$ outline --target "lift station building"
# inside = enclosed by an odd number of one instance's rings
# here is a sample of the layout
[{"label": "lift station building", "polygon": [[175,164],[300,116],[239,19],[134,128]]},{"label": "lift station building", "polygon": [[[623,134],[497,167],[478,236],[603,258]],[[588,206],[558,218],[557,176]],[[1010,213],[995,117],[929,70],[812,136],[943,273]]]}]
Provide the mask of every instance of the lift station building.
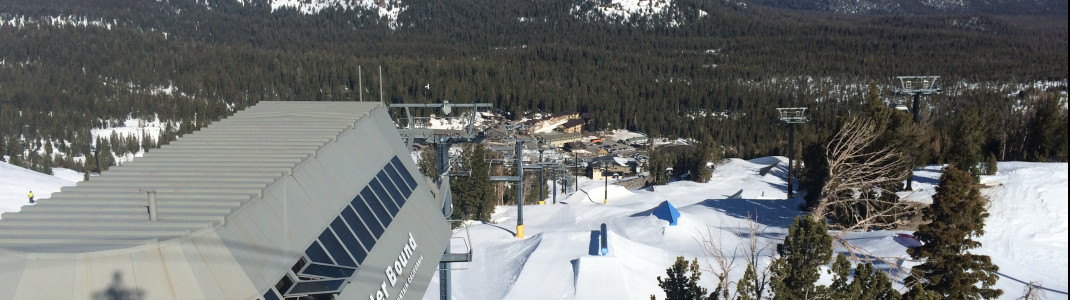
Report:
[{"label": "lift station building", "polygon": [[452,232],[442,212],[442,197],[419,172],[383,104],[368,102],[262,102],[249,108],[86,181],[70,187],[18,212],[0,215],[0,299],[421,299],[438,264]]}]

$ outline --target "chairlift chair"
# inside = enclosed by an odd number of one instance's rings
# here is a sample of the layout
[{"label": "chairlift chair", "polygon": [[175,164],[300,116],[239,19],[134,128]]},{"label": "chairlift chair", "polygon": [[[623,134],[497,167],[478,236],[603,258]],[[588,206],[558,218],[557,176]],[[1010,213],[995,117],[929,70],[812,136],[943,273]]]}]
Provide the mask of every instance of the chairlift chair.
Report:
[{"label": "chairlift chair", "polygon": [[[455,263],[456,262],[472,262],[473,252],[469,228],[463,220],[452,220],[451,218],[450,222],[459,222],[465,230],[465,236],[463,237],[451,236],[450,240],[451,242],[456,239],[460,239],[466,248],[461,252],[452,252],[444,253],[441,262]],[[462,270],[468,268],[451,268],[451,270]]]}]

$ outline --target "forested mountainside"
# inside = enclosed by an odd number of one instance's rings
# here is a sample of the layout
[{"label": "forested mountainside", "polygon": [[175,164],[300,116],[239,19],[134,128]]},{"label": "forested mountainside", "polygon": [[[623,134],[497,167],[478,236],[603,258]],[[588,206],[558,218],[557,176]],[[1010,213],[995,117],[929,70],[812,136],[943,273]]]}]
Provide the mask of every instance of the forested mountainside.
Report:
[{"label": "forested mountainside", "polygon": [[[513,119],[530,112],[580,111],[593,114],[587,129],[625,128],[665,137],[709,137],[723,145],[730,156],[748,157],[784,153],[786,131],[776,122],[775,107],[809,106],[813,122],[799,128],[801,143],[822,140],[835,128],[838,118],[858,109],[869,94],[892,104],[906,99],[890,93],[895,75],[939,75],[944,94],[925,98],[922,123],[939,162],[962,115],[979,116],[987,151],[1008,159],[1027,159],[1027,134],[1039,119],[1063,122],[1044,132],[1062,135],[1062,143],[1050,147],[1051,157],[1066,160],[1066,102],[1067,54],[1067,6],[1022,11],[1032,15],[1009,15],[933,10],[923,14],[853,14],[780,8],[777,3],[685,0],[653,0],[632,11],[617,1],[562,0],[444,1],[418,0],[345,1],[185,0],[17,0],[0,2],[0,152],[37,166],[72,163],[56,158],[20,154],[24,130],[37,150],[54,143],[57,154],[88,155],[91,129],[131,117],[162,120],[172,126],[161,138],[166,141],[261,100],[331,101],[384,100],[389,103],[490,102]],[[379,92],[378,67],[383,67],[383,93]],[[1046,107],[1055,111],[1051,116],[1034,117]]]},{"label": "forested mountainside", "polygon": [[1049,0],[898,0],[826,0],[804,1],[780,0],[753,0],[752,3],[776,7],[805,10],[826,11],[838,13],[857,14],[888,13],[932,14],[947,13],[981,13],[1006,15],[1019,14],[1067,14],[1067,1]]}]

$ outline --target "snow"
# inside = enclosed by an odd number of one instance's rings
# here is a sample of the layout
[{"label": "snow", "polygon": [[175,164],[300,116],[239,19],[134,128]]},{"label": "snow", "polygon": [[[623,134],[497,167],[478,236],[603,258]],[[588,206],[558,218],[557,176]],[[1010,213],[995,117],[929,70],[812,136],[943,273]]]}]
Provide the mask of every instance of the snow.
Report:
[{"label": "snow", "polygon": [[[672,4],[673,0],[613,0],[607,5],[597,5],[594,9],[594,11],[606,17],[625,21],[629,19],[634,15],[655,15],[667,13]],[[580,12],[580,5],[576,5],[572,10],[572,13],[576,14]]]},{"label": "snow", "polygon": [[632,132],[627,130],[621,129],[614,129],[609,137],[610,139],[619,141],[639,137],[645,137],[645,135],[641,133]]},{"label": "snow", "polygon": [[[1067,198],[1068,193],[1067,164],[1007,162],[998,164],[999,171],[994,180],[998,186],[981,190],[982,194],[990,198],[989,212],[990,216],[986,219],[985,234],[977,239],[983,246],[974,253],[992,257],[994,263],[1000,267],[1001,278],[997,285],[1010,295],[1019,294],[1023,286],[1018,281],[1026,282],[1037,281],[1044,287],[1067,292],[1068,257]],[[1067,296],[1048,292],[1049,299]]]},{"label": "snow", "polygon": [[565,119],[557,122],[556,123],[548,124],[545,126],[534,131],[534,133],[537,133],[544,134],[553,132],[557,127],[563,125],[563,124],[568,122],[570,120]]},{"label": "snow", "polygon": [[62,187],[73,185],[82,178],[80,174],[71,170],[57,168],[52,170],[60,176],[47,175],[9,164],[5,162],[0,162],[0,212],[14,212],[21,211],[21,207],[28,204],[28,193],[32,191],[36,200],[50,197],[52,193],[58,192]]},{"label": "snow", "polygon": [[910,201],[928,204],[932,204],[932,196],[936,193],[935,189],[939,184],[940,177],[942,173],[942,167],[938,166],[928,166],[926,167],[914,170],[912,187],[913,191],[905,191],[897,192],[898,196],[905,201]]},{"label": "snow", "polygon": [[[140,143],[143,133],[157,141],[158,141],[163,128],[162,124],[158,118],[152,121],[148,121],[134,118],[129,118],[123,122],[123,127],[104,128],[102,129],[97,128],[91,130],[92,137],[94,141],[99,137],[105,140],[109,140],[113,132],[117,134],[120,138],[125,138],[132,137],[137,138]],[[136,157],[140,157],[144,155],[144,150],[141,150],[136,153],[115,157],[117,163],[123,163],[131,160]],[[78,159],[84,159],[84,157],[79,156]]]},{"label": "snow", "polygon": [[[993,262],[1000,267],[1000,280],[995,287],[1003,289],[1006,295],[1019,295],[1024,282],[1037,281],[1045,287],[1060,291],[1067,291],[1068,249],[1067,164],[1010,162],[1002,162],[998,164],[999,173],[991,176],[981,176],[980,182],[989,187],[981,190],[983,195],[989,198],[989,217],[986,221],[985,234],[977,239],[983,245],[973,253],[991,256]],[[902,199],[930,204],[941,174],[939,166],[929,166],[915,171],[914,192],[899,192]],[[1049,292],[1049,297],[1055,297],[1057,293]],[[1058,296],[1065,298],[1065,293]]]},{"label": "snow", "polygon": [[485,118],[485,115],[481,113],[472,118],[470,113],[463,113],[463,114],[452,116],[443,116],[433,115],[427,118],[421,117],[414,117],[414,122],[418,123],[418,125],[432,129],[455,130],[464,130],[470,122],[470,119],[474,120],[474,126],[477,128],[482,128],[489,123]]},{"label": "snow", "polygon": [[[473,249],[473,262],[453,264],[453,298],[459,299],[648,299],[651,294],[664,298],[656,280],[677,256],[698,259],[704,269],[701,286],[711,289],[716,286],[699,240],[714,240],[730,252],[747,242],[749,219],[754,219],[761,228],[755,236],[764,248],[760,264],[768,264],[775,244],[783,238],[793,218],[801,214],[801,199],[784,200],[786,159],[782,157],[768,157],[753,160],[729,159],[718,166],[708,183],[680,181],[648,190],[629,190],[612,184],[606,189],[603,182],[580,178],[581,192],[557,195],[558,204],[529,205],[524,208],[525,240],[514,237],[517,214],[516,206],[498,206],[491,223],[467,222],[471,246],[460,238],[451,239],[455,252]],[[973,252],[989,256],[1000,267],[998,287],[1004,290],[1003,299],[1013,299],[1021,295],[1025,282],[1037,282],[1049,289],[1046,299],[1067,299],[1067,170],[1067,163],[1040,163],[1000,162],[998,175],[983,177],[988,186],[981,191],[991,199],[985,234],[977,239],[984,245]],[[27,204],[26,193],[32,189],[38,199],[47,198],[62,187],[73,185],[82,175],[71,170],[55,169],[56,176],[45,175],[0,162],[0,212],[16,212]],[[899,235],[910,235],[910,231],[870,231],[850,233],[846,238],[875,257],[905,268],[918,264],[905,253],[906,247],[917,242]],[[940,166],[929,166],[915,171],[915,192],[906,196],[913,201],[929,202],[940,175]],[[657,205],[667,200],[681,213],[677,227],[650,214]],[[597,256],[591,240],[602,222],[608,226],[609,255]],[[437,273],[423,299],[437,299]],[[903,272],[892,272],[896,287],[902,290]],[[742,276],[742,266],[738,265],[729,275],[735,280]],[[465,228],[454,230],[454,237],[466,237]],[[890,272],[894,266],[879,263],[877,267]],[[762,169],[771,165],[772,169],[761,176]],[[737,264],[743,261],[737,250]]]},{"label": "snow", "polygon": [[[784,200],[786,159],[780,156],[750,160],[730,159],[715,170],[711,181],[706,183],[675,182],[648,190],[629,190],[616,186],[605,189],[602,182],[579,178],[582,191],[571,195],[558,195],[558,205],[527,205],[524,210],[526,240],[515,238],[516,207],[500,206],[493,216],[493,223],[472,222],[468,223],[474,255],[473,262],[454,264],[453,291],[454,299],[647,299],[652,294],[664,298],[655,277],[663,276],[675,257],[698,258],[704,268],[710,268],[698,240],[718,240],[728,250],[746,242],[748,215],[760,224],[759,242],[770,246],[781,240],[794,217],[800,214],[801,200]],[[1052,290],[1047,292],[1048,299],[1066,299],[1067,265],[1067,163],[999,163],[999,174],[982,178],[995,186],[982,190],[992,201],[985,235],[979,239],[984,245],[974,253],[989,255],[1001,269],[997,286],[1005,291],[1002,299],[1013,299],[1021,295],[1025,282],[1035,281]],[[894,272],[896,265],[907,271],[919,262],[911,262],[905,248],[918,243],[909,237],[911,231],[872,231],[847,234],[846,238],[867,252],[868,257],[884,259],[893,265],[878,261],[875,266],[889,273],[901,291],[905,272]],[[928,166],[915,171],[914,192],[904,193],[909,200],[930,203],[941,174],[940,166]],[[602,222],[609,226],[609,256],[593,256],[592,233]],[[676,206],[681,214],[679,225],[673,226],[649,214],[664,199]],[[706,270],[699,284],[711,290],[715,285],[712,274]],[[437,275],[424,299],[437,299]],[[736,279],[742,276],[742,266],[737,266],[729,275]],[[773,247],[768,246],[761,263],[767,264]],[[763,177],[759,171],[771,164],[777,165]],[[457,229],[454,236],[464,236],[464,229]],[[602,205],[603,195],[608,195],[608,205]]]},{"label": "snow", "polygon": [[118,20],[90,19],[84,16],[64,15],[33,17],[22,15],[12,15],[5,13],[0,13],[0,28],[7,26],[19,28],[23,28],[27,26],[34,26],[47,25],[55,27],[84,27],[82,28],[95,27],[104,28],[109,30],[118,25]]},{"label": "snow", "polygon": [[[314,0],[310,1],[306,0],[272,0],[270,4],[273,11],[280,9],[287,8],[293,9],[304,14],[317,14],[326,9],[333,8],[337,8],[345,10],[371,10],[378,14],[378,16],[386,19],[390,27],[394,29],[399,27],[398,20],[398,16],[408,8],[399,0]],[[246,0],[236,0],[244,5]]]},{"label": "snow", "polygon": [[53,176],[57,178],[75,183],[84,180],[84,174],[78,171],[73,170],[64,168],[52,168]]}]

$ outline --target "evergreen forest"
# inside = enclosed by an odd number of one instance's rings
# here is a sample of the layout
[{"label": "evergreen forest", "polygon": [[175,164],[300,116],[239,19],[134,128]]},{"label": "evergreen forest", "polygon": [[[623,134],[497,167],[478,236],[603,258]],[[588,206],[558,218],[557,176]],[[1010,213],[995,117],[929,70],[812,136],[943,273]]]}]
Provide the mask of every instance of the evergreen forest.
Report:
[{"label": "evergreen forest", "polygon": [[[405,5],[396,21],[367,10],[331,8],[310,15],[286,7],[275,9],[266,1],[9,0],[0,2],[0,149],[12,162],[44,171],[56,165],[85,170],[72,156],[92,157],[94,150],[116,154],[154,147],[260,101],[383,101],[388,103],[487,102],[509,118],[519,119],[536,112],[574,111],[591,114],[586,130],[623,128],[659,137],[686,137],[722,145],[727,158],[787,155],[787,127],[777,121],[776,107],[809,107],[811,122],[797,127],[795,149],[829,138],[843,118],[862,111],[873,94],[887,105],[909,104],[909,97],[894,94],[896,75],[938,75],[942,93],[924,97],[919,113],[926,163],[944,162],[955,143],[977,143],[981,155],[1003,160],[1067,161],[1067,18],[1065,4],[1054,12],[1022,10],[1028,15],[1004,15],[994,11],[973,12],[840,14],[818,10],[798,10],[780,5],[724,1],[674,0],[666,13],[609,18],[595,13],[600,1],[547,0],[457,1],[382,1],[386,6]],[[118,125],[128,118],[159,119],[168,126],[158,141],[93,141],[89,130]],[[971,129],[970,141],[961,141],[959,131]]]}]

